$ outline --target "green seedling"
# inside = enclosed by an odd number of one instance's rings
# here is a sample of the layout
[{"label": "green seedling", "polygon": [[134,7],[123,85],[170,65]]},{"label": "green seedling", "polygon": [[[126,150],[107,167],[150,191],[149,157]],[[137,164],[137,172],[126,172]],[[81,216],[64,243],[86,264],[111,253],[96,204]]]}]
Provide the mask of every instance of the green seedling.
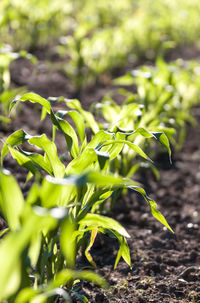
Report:
[{"label": "green seedling", "polygon": [[[1,260],[6,256],[8,261],[3,265],[1,291],[2,299],[13,298],[21,302],[25,300],[45,302],[52,296],[61,295],[68,302],[77,279],[91,280],[101,286],[106,286],[104,280],[92,272],[76,270],[76,260],[79,250],[83,248],[86,257],[93,267],[97,266],[91,254],[91,250],[98,233],[108,233],[108,235],[117,239],[119,243],[119,249],[114,265],[114,269],[122,257],[130,267],[131,262],[127,239],[129,235],[125,229],[115,220],[101,214],[101,206],[117,191],[122,188],[133,190],[141,194],[149,205],[153,216],[168,228],[171,229],[164,217],[157,209],[156,203],[149,197],[141,186],[129,178],[120,177],[117,173],[113,174],[110,170],[110,161],[114,160],[126,146],[145,159],[150,160],[139,146],[129,140],[129,136],[135,132],[146,137],[157,135],[140,129],[127,134],[119,129],[107,130],[100,130],[98,124],[91,113],[83,110],[78,100],[66,100],[62,98],[57,99],[64,101],[70,110],[54,113],[52,105],[57,100],[52,98],[47,100],[33,93],[28,93],[12,103],[11,108],[18,102],[30,101],[41,104],[43,108],[42,119],[46,114],[50,115],[52,125],[53,141],[44,134],[37,136],[32,136],[23,130],[19,130],[10,135],[4,143],[1,153],[1,164],[8,151],[21,166],[29,169],[27,180],[34,175],[38,183],[33,185],[28,195],[25,203],[22,194],[13,177],[6,173],[2,172],[0,182],[0,209],[9,227],[10,232],[2,239]],[[62,133],[66,142],[68,162],[66,166],[60,160],[54,140],[58,130]],[[23,147],[23,142],[44,152],[27,152]],[[166,137],[163,133],[159,133],[158,140],[169,148],[167,141],[161,139]],[[14,240],[16,244],[16,250],[9,255],[10,246]],[[94,133],[88,142],[86,126]],[[64,118],[69,116],[77,130]],[[16,198],[15,204],[11,196],[11,192]],[[46,177],[42,178],[42,171],[46,173]]]},{"label": "green seedling", "polygon": [[[200,86],[199,75],[199,67],[197,63],[193,62],[185,62],[179,60],[170,64],[165,63],[161,58],[159,58],[155,67],[143,66],[140,70],[136,70],[120,78],[115,80],[116,84],[128,85],[135,84],[137,85],[137,93],[133,94],[122,89],[121,92],[126,98],[124,105],[133,107],[136,102],[142,112],[142,119],[139,120],[138,125],[150,129],[155,128],[165,131],[173,144],[180,148],[184,140],[186,123],[190,123],[194,126],[196,122],[191,113],[192,108],[199,102],[199,90]],[[172,128],[177,129],[178,137],[174,139],[174,133]],[[111,102],[109,107],[114,107]],[[104,112],[104,118],[106,118]]]},{"label": "green seedling", "polygon": [[52,44],[55,38],[63,34],[65,30],[68,23],[67,17],[70,11],[71,11],[70,4],[62,0],[50,2],[46,0],[41,0],[39,3],[34,0],[27,0],[23,1],[23,6],[20,1],[16,1],[2,0],[0,4],[0,14],[2,17],[0,21],[1,36],[1,40],[5,43],[11,44],[15,50],[19,50],[24,49],[31,51],[39,47],[43,47],[48,44]]},{"label": "green seedling", "polygon": [[[104,131],[106,130],[99,130],[98,124],[91,113],[83,110],[78,100],[65,100],[67,106],[74,110],[66,111],[60,111],[55,114],[51,106],[53,99],[47,100],[33,93],[28,93],[12,103],[11,108],[19,101],[23,102],[28,100],[34,103],[38,103],[42,105],[44,110],[50,115],[53,127],[53,138],[55,138],[55,132],[57,128],[64,136],[69,154],[71,158],[71,162],[65,167],[58,157],[57,150],[55,143],[48,139],[46,135],[36,136],[31,136],[21,129],[9,136],[4,145],[1,154],[1,162],[3,165],[3,159],[9,151],[13,158],[21,165],[25,167],[29,170],[29,176],[34,175],[40,176],[40,170],[43,170],[50,175],[56,178],[61,178],[73,174],[78,174],[91,169],[96,171],[98,177],[98,172],[103,172],[110,175],[111,169],[111,161],[115,160],[125,146],[146,160],[150,160],[140,147],[128,138],[139,134],[145,138],[154,137],[167,147],[169,154],[171,153],[168,140],[166,136],[163,132],[157,133],[151,133],[143,129],[134,130],[127,134],[119,129]],[[142,194],[150,206],[153,214],[158,220],[162,222],[162,217],[159,212],[157,213],[155,202],[148,197],[145,192],[136,182],[125,179],[124,184],[125,188],[130,188]],[[25,142],[35,146],[44,152],[44,156],[37,153],[28,153],[19,146]],[[84,189],[80,194],[84,194],[85,196],[81,203],[83,205],[95,192],[95,186]],[[95,134],[88,143],[85,127],[85,122]],[[63,117],[68,115],[73,120],[77,128],[78,137],[75,130]],[[91,210],[94,211],[96,207],[93,202],[90,202],[85,211]],[[76,216],[82,207],[77,206]],[[114,185],[111,178],[109,185]]]},{"label": "green seedling", "polygon": [[[75,266],[75,261],[82,236],[94,228],[94,226],[89,224],[87,228],[83,218],[80,222],[73,219],[72,207],[45,207],[51,197],[53,191],[58,200],[54,200],[54,205],[62,198],[63,192],[71,187],[84,186],[84,176],[78,176],[82,183],[75,177],[73,178],[64,185],[53,180],[44,180],[42,184],[34,184],[31,189],[25,202],[22,193],[17,183],[13,177],[8,171],[0,171],[0,209],[8,225],[7,231],[0,243],[0,259],[1,273],[0,298],[1,302],[55,302],[54,299],[61,296],[65,302],[71,302],[70,298],[74,283],[77,279],[90,281],[102,287],[108,286],[103,278],[91,271],[78,269]],[[106,223],[103,216],[101,219],[95,218],[95,225],[106,229]],[[121,234],[127,233],[117,222],[112,226],[115,232]],[[86,216],[85,220],[90,219]]]}]

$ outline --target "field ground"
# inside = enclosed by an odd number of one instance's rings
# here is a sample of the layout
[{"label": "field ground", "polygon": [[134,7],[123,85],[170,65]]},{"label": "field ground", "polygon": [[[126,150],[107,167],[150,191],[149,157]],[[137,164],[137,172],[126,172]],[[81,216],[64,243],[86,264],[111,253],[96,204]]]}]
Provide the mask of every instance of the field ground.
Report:
[{"label": "field ground", "polygon": [[[159,155],[155,162],[158,167],[161,177],[158,183],[149,172],[141,172],[140,177],[151,196],[157,201],[159,206],[175,233],[170,233],[157,222],[147,211],[146,202],[136,195],[130,192],[118,202],[112,215],[127,229],[132,238],[128,241],[130,248],[133,268],[131,270],[122,260],[114,272],[113,268],[116,254],[117,244],[114,240],[101,236],[92,250],[92,254],[97,265],[102,270],[98,271],[107,279],[111,286],[109,291],[102,290],[86,282],[82,282],[77,285],[81,293],[86,295],[90,302],[150,303],[166,302],[171,303],[180,302],[184,303],[188,302],[195,303],[200,302],[200,207],[199,199],[200,195],[200,153],[199,149],[200,127],[200,108],[196,108],[193,113],[198,122],[195,128],[188,126],[187,137],[181,152],[173,151],[173,165],[169,165],[165,154]],[[30,89],[46,97],[50,95],[64,95],[68,97],[73,97],[74,91],[61,73],[49,71],[47,66],[41,61],[39,65],[40,77],[33,76],[30,65],[22,61],[13,66],[12,79],[17,85],[28,85]],[[28,104],[23,106],[19,113],[10,125],[0,127],[0,136],[8,136],[11,132],[20,128],[24,128],[32,133],[41,133],[45,131],[49,133],[47,122],[39,123],[40,116],[39,111],[32,111],[32,105]],[[97,102],[107,90],[113,87],[109,86],[98,85],[94,88],[85,90],[82,94],[83,106],[87,107],[93,102]],[[6,158],[5,167],[11,170],[17,178],[25,193],[29,185],[24,186],[25,171],[17,166],[13,160]],[[90,265],[81,259],[79,263],[85,267]]]}]

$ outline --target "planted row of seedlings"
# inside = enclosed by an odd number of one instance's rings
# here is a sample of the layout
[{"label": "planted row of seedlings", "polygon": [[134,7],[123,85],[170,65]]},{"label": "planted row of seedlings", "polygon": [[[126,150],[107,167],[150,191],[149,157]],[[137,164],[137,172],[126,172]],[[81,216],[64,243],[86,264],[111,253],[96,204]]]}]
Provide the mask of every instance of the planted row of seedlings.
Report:
[{"label": "planted row of seedlings", "polygon": [[[78,100],[70,100],[62,97],[45,99],[35,93],[27,93],[11,102],[10,110],[16,107],[16,103],[29,101],[42,106],[41,120],[49,115],[52,127],[52,139],[45,134],[33,136],[22,129],[16,131],[4,139],[1,154],[0,189],[0,211],[8,227],[1,231],[0,254],[1,281],[0,288],[0,301],[5,302],[56,302],[62,297],[64,302],[70,302],[71,295],[75,295],[81,302],[88,302],[86,298],[77,292],[76,285],[80,279],[91,281],[102,287],[108,286],[105,280],[93,271],[77,268],[77,261],[80,252],[84,253],[91,265],[97,267],[90,252],[98,233],[105,233],[119,241],[119,248],[115,263],[115,269],[121,257],[131,268],[131,260],[127,240],[130,234],[115,220],[105,215],[117,200],[120,194],[130,189],[141,194],[147,202],[154,217],[173,232],[164,217],[157,208],[156,202],[150,198],[140,184],[133,180],[133,175],[140,166],[150,166],[157,176],[158,173],[151,159],[158,144],[166,149],[171,160],[170,140],[173,144],[177,141],[180,147],[185,134],[185,122],[195,122],[190,113],[192,107],[199,101],[199,67],[195,62],[185,63],[179,61],[168,65],[159,59],[155,67],[144,67],[116,80],[116,84],[137,85],[137,94],[124,89],[119,90],[125,100],[121,106],[113,100],[111,95],[107,95],[101,103],[95,105],[91,111],[84,110]],[[27,179],[34,178],[34,182],[25,199],[15,179],[3,166],[4,157],[9,153],[22,166],[28,170]],[[56,138],[59,131],[66,143],[66,153],[61,156],[57,153]],[[67,106],[56,112],[53,107],[61,101]]]},{"label": "planted row of seedlings", "polygon": [[[170,229],[165,219],[156,207],[156,203],[147,196],[144,190],[135,182],[130,179],[121,177],[116,173],[112,173],[112,164],[120,153],[123,153],[123,148],[126,144],[132,151],[147,159],[149,158],[142,150],[129,136],[135,136],[154,137],[169,148],[168,140],[165,134],[161,132],[150,133],[141,127],[131,134],[119,128],[105,130],[101,129],[91,113],[83,110],[77,100],[64,100],[70,111],[60,111],[54,114],[51,104],[54,99],[47,100],[35,94],[29,93],[21,97],[20,101],[28,100],[43,105],[43,116],[49,114],[51,118],[53,137],[51,141],[45,134],[41,136],[32,136],[22,130],[17,131],[8,137],[2,149],[1,158],[2,162],[7,153],[10,152],[13,158],[21,165],[29,169],[28,180],[33,174],[38,181],[32,187],[25,203],[18,187],[12,177],[5,172],[1,174],[2,193],[1,208],[11,230],[8,236],[4,238],[2,244],[6,248],[0,251],[6,258],[6,263],[2,261],[2,271],[5,275],[5,282],[1,287],[2,299],[7,294],[6,285],[9,285],[14,273],[14,267],[18,266],[18,280],[13,285],[12,292],[34,283],[35,289],[31,289],[31,298],[54,296],[56,281],[59,280],[59,286],[65,285],[69,293],[73,286],[73,282],[80,278],[91,279],[102,285],[102,279],[87,271],[75,272],[75,262],[79,249],[83,247],[88,260],[93,266],[95,264],[90,254],[90,250],[98,233],[102,232],[118,239],[119,243],[119,250],[115,264],[115,268],[121,257],[131,266],[129,250],[126,239],[129,235],[123,227],[113,219],[101,215],[101,209],[116,190],[120,188],[128,188],[141,193],[149,204],[155,217]],[[61,131],[66,141],[68,166],[64,166],[57,154],[57,149],[54,141],[57,130]],[[13,242],[15,235],[21,239],[22,243],[18,250],[14,252],[15,256],[10,254],[9,241]],[[42,150],[45,154],[27,152],[21,149],[20,145],[26,142]],[[19,199],[13,204],[11,198],[14,193],[10,191],[9,178],[14,184],[15,189],[18,193]],[[85,121],[94,134],[89,143],[85,131]],[[63,118],[70,115],[76,126],[78,132]],[[20,303],[25,295],[30,289],[25,289],[17,294]],[[18,263],[22,255],[25,263],[20,268]],[[47,177],[43,179],[40,170],[47,172]],[[50,226],[42,223],[44,218],[50,221]],[[27,221],[32,227],[32,232],[29,227],[29,236],[26,225]],[[30,277],[27,272],[30,265],[33,270]],[[38,224],[30,223],[32,215]],[[24,285],[24,272],[27,273]],[[4,187],[5,182],[9,187]],[[88,234],[91,234],[88,242]],[[26,251],[24,256],[22,251]],[[46,284],[46,288],[42,287]]]}]

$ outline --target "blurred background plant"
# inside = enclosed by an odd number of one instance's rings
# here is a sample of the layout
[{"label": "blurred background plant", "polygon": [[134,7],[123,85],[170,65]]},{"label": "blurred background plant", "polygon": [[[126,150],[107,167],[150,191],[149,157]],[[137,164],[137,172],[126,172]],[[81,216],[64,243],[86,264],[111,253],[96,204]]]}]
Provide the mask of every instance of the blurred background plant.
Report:
[{"label": "blurred background plant", "polygon": [[[200,72],[200,68],[199,63],[192,61],[184,61],[180,59],[170,63],[166,63],[160,56],[156,62],[155,66],[149,65],[144,65],[137,69],[132,70],[125,75],[119,78],[114,80],[114,84],[124,86],[118,91],[125,99],[123,107],[127,107],[136,102],[140,107],[142,112],[142,118],[139,119],[139,127],[148,127],[149,130],[154,129],[165,131],[175,148],[180,149],[185,139],[187,122],[195,126],[196,122],[192,114],[192,109],[199,103],[200,93],[200,80],[199,76]],[[112,119],[112,124],[122,126],[124,127],[132,124],[131,114],[127,114],[120,118],[115,114],[110,115],[105,115],[106,111],[106,107],[117,106],[111,98],[110,99],[105,96],[102,104],[96,104],[97,108],[102,108],[102,113],[106,119]],[[130,90],[135,84],[136,93],[132,93]],[[177,135],[174,137],[173,127],[177,131]],[[118,108],[118,111],[122,116],[123,112]],[[123,89],[127,86],[129,89]],[[127,124],[127,118],[129,121]]]},{"label": "blurred background plant", "polygon": [[43,0],[39,2],[35,0],[24,0],[23,2],[19,0],[2,0],[0,4],[0,24],[1,40],[5,43],[10,44],[16,50],[26,49],[30,51],[35,49],[52,43],[54,39],[59,37],[66,25],[64,22],[72,4],[70,2],[56,0],[52,1]]},{"label": "blurred background plant", "polygon": [[159,55],[163,55],[172,48],[183,45],[194,44],[198,44],[200,24],[198,20],[198,13],[200,10],[199,2],[195,0],[188,3],[188,1],[174,1],[171,3],[163,0],[155,1],[142,0],[138,1],[129,0],[125,1],[98,1],[95,4],[90,0],[76,6],[77,12],[73,16],[73,25],[70,35],[62,37],[61,41],[63,45],[59,48],[62,54],[67,53],[70,59],[65,69],[66,73],[72,77],[78,74],[81,79],[78,84],[78,88],[85,83],[93,82],[100,74],[113,71],[117,68],[128,64],[132,65],[141,60],[154,60]]},{"label": "blurred background plant", "polygon": [[[9,123],[10,119],[8,118],[9,110],[9,106],[12,100],[17,97],[17,95],[21,94],[25,91],[25,87],[20,87],[16,88],[11,85],[11,81],[10,66],[11,62],[19,58],[25,58],[32,61],[34,63],[36,63],[36,58],[30,54],[25,51],[15,52],[13,52],[11,47],[9,45],[1,44],[0,45],[0,120],[4,123]],[[14,112],[11,114],[14,115]]]},{"label": "blurred background plant", "polygon": [[36,50],[41,47],[45,53],[47,46],[51,46],[51,52],[59,52],[66,60],[63,70],[72,80],[77,89],[80,90],[83,85],[94,82],[101,73],[110,72],[119,67],[129,64],[134,64],[140,60],[154,60],[158,55],[163,55],[172,48],[179,46],[185,46],[190,44],[197,45],[199,42],[200,22],[199,18],[200,8],[200,4],[198,0],[187,1],[187,0],[180,1],[176,0],[172,2],[161,0],[156,1],[144,0],[137,1],[133,0],[118,0],[109,1],[103,0],[94,2],[90,0],[82,1],[78,0],[68,1],[61,0],[47,1],[26,0],[22,2],[18,0],[11,1],[7,0],[2,0],[0,4],[0,23],[1,41],[12,45],[15,50],[27,49],[28,50]]}]

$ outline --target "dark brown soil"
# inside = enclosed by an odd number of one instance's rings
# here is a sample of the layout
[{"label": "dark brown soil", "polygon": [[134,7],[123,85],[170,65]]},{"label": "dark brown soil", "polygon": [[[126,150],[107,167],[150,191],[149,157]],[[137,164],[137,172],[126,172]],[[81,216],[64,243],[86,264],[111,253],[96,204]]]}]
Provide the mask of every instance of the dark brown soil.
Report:
[{"label": "dark brown soil", "polygon": [[[199,123],[195,128],[188,127],[187,137],[181,152],[174,152],[172,167],[168,165],[165,155],[160,155],[156,162],[158,165],[161,177],[158,183],[149,172],[142,172],[140,176],[149,193],[158,202],[161,212],[165,215],[175,234],[168,231],[151,216],[148,206],[142,198],[131,192],[118,201],[112,215],[127,229],[131,237],[128,241],[130,248],[133,268],[131,269],[122,261],[118,264],[117,270],[113,270],[117,249],[117,244],[114,240],[107,237],[99,237],[92,251],[98,270],[107,280],[111,286],[109,290],[104,291],[87,282],[81,282],[78,286],[79,292],[83,294],[92,302],[145,303],[149,302],[156,303],[165,302],[169,303],[182,302],[200,303],[200,152],[199,148],[200,128],[200,108],[193,111]],[[50,95],[56,96],[63,95],[70,98],[74,96],[74,90],[62,73],[49,70],[45,62],[39,62],[39,70],[35,71],[32,65],[23,61],[13,64],[12,75],[13,82],[18,85],[26,85],[32,90],[46,97]],[[41,123],[39,110],[29,104],[24,104],[10,125],[0,125],[0,137],[7,137],[12,131],[22,128],[33,134],[50,133],[48,121]],[[94,102],[98,102],[105,93],[112,88],[109,83],[107,86],[101,85],[85,90],[82,94],[82,101],[86,109]],[[15,161],[7,158],[4,164],[6,168],[11,170],[18,180],[25,193],[30,185],[24,185],[25,177],[25,170],[16,165]],[[62,150],[62,143],[60,148]]]},{"label": "dark brown soil", "polygon": [[[130,248],[133,268],[131,270],[122,260],[115,271],[113,269],[116,253],[117,244],[114,242],[109,244],[108,238],[101,239],[101,246],[94,249],[93,254],[100,270],[109,282],[111,286],[110,291],[103,291],[93,287],[83,282],[81,286],[83,291],[90,300],[90,302],[126,302],[143,303],[152,302],[156,303],[163,302],[169,303],[182,302],[200,302],[200,187],[199,183],[200,177],[200,153],[199,148],[200,124],[196,129],[188,128],[188,135],[182,151],[174,154],[174,160],[173,167],[167,170],[162,168],[159,170],[161,177],[159,182],[155,181],[153,177],[147,173],[143,177],[148,179],[148,186],[151,196],[158,202],[160,211],[166,216],[169,223],[174,230],[174,234],[170,232],[160,225],[151,215],[146,204],[141,198],[130,192],[128,195],[118,202],[114,211],[114,216],[127,230],[132,238],[128,241]],[[199,122],[200,120],[200,115],[198,114]]]}]

